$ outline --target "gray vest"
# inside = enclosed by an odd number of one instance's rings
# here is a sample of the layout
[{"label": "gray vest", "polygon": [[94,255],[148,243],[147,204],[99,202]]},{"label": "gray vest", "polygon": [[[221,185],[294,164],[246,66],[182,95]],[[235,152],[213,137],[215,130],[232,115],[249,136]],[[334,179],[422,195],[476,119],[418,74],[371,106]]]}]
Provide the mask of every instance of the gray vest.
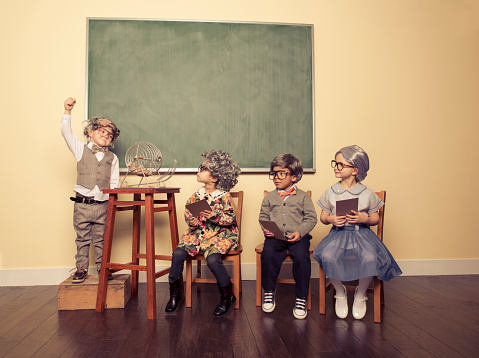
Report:
[{"label": "gray vest", "polygon": [[100,190],[107,189],[110,187],[111,166],[114,158],[114,154],[109,151],[100,162],[93,153],[89,147],[85,144],[81,160],[77,164],[77,169],[78,175],[77,180],[77,184],[92,190],[97,184]]}]

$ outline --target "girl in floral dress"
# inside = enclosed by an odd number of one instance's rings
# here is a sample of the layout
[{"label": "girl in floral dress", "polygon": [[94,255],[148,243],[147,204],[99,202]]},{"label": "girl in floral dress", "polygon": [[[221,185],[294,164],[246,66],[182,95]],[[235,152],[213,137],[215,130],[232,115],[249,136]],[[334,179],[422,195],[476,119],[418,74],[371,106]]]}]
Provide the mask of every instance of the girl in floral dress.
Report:
[{"label": "girl in floral dress", "polygon": [[194,256],[201,251],[205,257],[208,267],[216,278],[221,297],[219,303],[213,313],[216,317],[225,315],[236,299],[233,293],[231,280],[220,257],[238,246],[238,231],[233,201],[229,191],[236,185],[240,169],[237,164],[232,161],[231,155],[220,150],[210,150],[202,154],[205,160],[198,169],[197,181],[204,184],[187,201],[187,205],[201,200],[206,199],[212,210],[202,211],[199,217],[194,217],[187,208],[185,212],[185,220],[188,225],[188,229],[182,237],[178,246],[173,253],[171,268],[169,275],[170,299],[165,308],[166,313],[174,312],[184,298],[182,274],[185,260],[190,256]]}]

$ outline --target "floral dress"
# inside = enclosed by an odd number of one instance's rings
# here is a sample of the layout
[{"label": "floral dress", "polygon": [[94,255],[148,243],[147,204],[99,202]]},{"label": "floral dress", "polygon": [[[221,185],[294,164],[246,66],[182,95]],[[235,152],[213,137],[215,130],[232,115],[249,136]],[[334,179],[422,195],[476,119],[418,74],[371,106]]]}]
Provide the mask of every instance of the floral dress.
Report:
[{"label": "floral dress", "polygon": [[185,220],[189,227],[182,237],[178,246],[186,251],[189,255],[194,256],[202,251],[205,257],[213,253],[225,254],[232,249],[238,248],[238,231],[233,201],[229,192],[218,190],[210,194],[207,194],[204,187],[200,187],[188,200],[186,205],[205,199],[206,199],[211,207],[213,214],[209,220],[199,216],[200,223],[198,227],[190,226],[190,223],[194,218],[190,212],[185,209]]}]

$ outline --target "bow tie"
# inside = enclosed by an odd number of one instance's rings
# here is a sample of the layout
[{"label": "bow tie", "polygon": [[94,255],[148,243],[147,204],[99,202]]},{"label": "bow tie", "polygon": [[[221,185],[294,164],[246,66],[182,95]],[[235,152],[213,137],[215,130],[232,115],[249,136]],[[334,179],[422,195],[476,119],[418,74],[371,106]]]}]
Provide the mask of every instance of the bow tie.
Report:
[{"label": "bow tie", "polygon": [[91,149],[94,155],[95,154],[99,152],[108,153],[108,147],[101,147],[95,144],[92,144],[92,148]]},{"label": "bow tie", "polygon": [[296,193],[296,191],[293,185],[289,190],[285,191],[279,191],[278,193],[281,197],[284,200],[291,195],[295,195]]}]

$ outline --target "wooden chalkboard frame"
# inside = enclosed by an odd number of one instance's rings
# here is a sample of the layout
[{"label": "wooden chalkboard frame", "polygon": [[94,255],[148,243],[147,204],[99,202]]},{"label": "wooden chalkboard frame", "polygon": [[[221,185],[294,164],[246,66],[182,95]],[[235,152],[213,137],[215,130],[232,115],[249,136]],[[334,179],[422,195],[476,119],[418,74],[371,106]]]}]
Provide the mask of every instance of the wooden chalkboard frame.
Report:
[{"label": "wooden chalkboard frame", "polygon": [[[268,172],[271,159],[278,154],[289,152],[301,158],[305,173],[315,173],[314,86],[314,29],[312,24],[296,24],[253,22],[234,22],[113,18],[112,18],[87,18],[86,89],[86,118],[101,114],[112,119],[122,131],[113,151],[118,155],[123,172],[125,169],[124,156],[130,145],[145,140],[157,146],[163,154],[163,170],[173,158],[178,160],[177,172],[197,172],[197,163],[201,162],[201,151],[209,149],[222,149],[231,153],[240,166],[243,173]],[[263,50],[263,33],[270,35],[270,39],[280,38],[268,48],[270,41],[264,45],[266,55],[275,50],[269,61],[258,65],[258,58],[268,57],[260,54],[252,60],[246,57],[245,63],[255,63],[254,69],[261,77],[270,67],[277,66],[275,76],[268,76],[271,94],[261,104],[261,110],[268,114],[263,117],[254,118],[249,113],[244,117],[232,115],[224,121],[224,113],[231,107],[218,107],[218,118],[211,118],[211,113],[204,118],[198,117],[185,125],[176,132],[174,128],[168,128],[167,138],[158,138],[154,132],[160,132],[163,127],[172,123],[171,117],[165,118],[156,117],[158,112],[152,111],[147,115],[140,113],[143,108],[135,98],[126,97],[116,102],[108,97],[109,93],[127,86],[130,93],[138,92],[143,89],[143,83],[139,82],[135,85],[132,81],[118,84],[117,78],[127,73],[138,71],[136,66],[133,71],[123,69],[118,72],[109,74],[102,78],[103,73],[120,63],[131,54],[118,53],[107,62],[101,62],[107,57],[105,48],[114,47],[109,42],[117,42],[128,36],[105,35],[105,28],[132,25],[149,28],[152,23],[176,28],[184,28],[191,33],[191,28],[197,26],[199,37],[204,33],[206,37],[211,26],[222,26],[215,32],[222,35],[228,41],[228,30],[241,32],[248,41],[242,41],[252,47],[250,52]],[[225,123],[231,127],[219,133],[229,132],[230,136],[226,142],[215,146],[215,136],[197,144],[204,147],[195,149],[187,147],[198,140],[193,136],[184,135],[185,127],[192,129],[199,119],[201,123],[207,122],[212,130],[216,129]],[[180,132],[184,132],[181,142],[185,143],[186,149],[176,148],[169,152],[168,138],[180,137]],[[205,72],[214,81],[216,69],[205,69],[205,62],[198,66],[198,72]],[[233,90],[233,95],[221,103],[235,102],[237,98],[234,93],[237,87],[235,82],[231,80],[227,83]],[[163,50],[162,44],[149,44],[141,49],[148,53],[152,47],[157,51]],[[138,117],[150,118],[153,113],[153,119],[147,119],[148,127],[134,115],[138,112]],[[269,92],[262,88],[250,87],[251,92]],[[203,98],[193,100],[190,92],[188,99],[192,103],[202,103]],[[286,77],[296,82],[285,82],[275,81],[280,77]],[[207,112],[206,106],[195,113],[195,106],[192,106],[192,114]],[[249,29],[262,29],[261,38],[253,31],[249,34]],[[283,102],[288,102],[289,115],[284,114]],[[149,71],[163,80],[162,71]],[[121,51],[136,45],[125,42]],[[244,102],[238,112],[250,106],[250,102]],[[240,142],[233,143],[238,132],[242,137]],[[285,41],[279,37],[294,31]],[[246,65],[243,70],[245,74],[253,71]],[[259,127],[250,132],[250,127],[259,123]],[[146,62],[151,57],[145,57],[137,62]],[[228,49],[225,53],[234,54],[234,50]],[[248,152],[248,147],[251,152],[243,158],[243,152]],[[136,138],[130,133],[141,132]],[[183,165],[193,157],[193,163]],[[103,26],[100,31],[94,28],[99,25]],[[254,94],[245,92],[244,98]],[[239,128],[239,122],[248,126]],[[186,100],[181,99],[177,102],[182,104]],[[128,110],[132,111],[129,116],[125,114]],[[197,47],[201,50],[205,42]],[[133,50],[135,55],[142,51]],[[297,31],[305,35],[299,37]],[[163,106],[168,106],[170,102],[165,102]],[[219,43],[226,46],[229,42]],[[152,140],[144,136],[153,136]],[[181,153],[183,160],[179,159]],[[176,142],[172,139],[172,145]],[[224,90],[220,87],[219,92]]]}]

